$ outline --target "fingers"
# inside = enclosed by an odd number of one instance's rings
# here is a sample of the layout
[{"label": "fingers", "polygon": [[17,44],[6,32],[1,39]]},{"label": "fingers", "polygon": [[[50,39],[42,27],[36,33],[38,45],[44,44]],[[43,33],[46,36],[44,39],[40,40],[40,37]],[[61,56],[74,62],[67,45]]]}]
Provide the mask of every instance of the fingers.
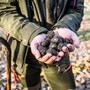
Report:
[{"label": "fingers", "polygon": [[58,54],[59,57],[63,57],[65,53],[69,54],[69,52],[71,52],[75,50],[75,46],[70,44],[67,44],[67,46],[63,46],[62,48],[62,52],[61,50]]},{"label": "fingers", "polygon": [[77,49],[78,47],[79,49],[80,41],[78,37],[75,33],[72,33],[71,38],[73,41],[73,43]]},{"label": "fingers", "polygon": [[75,50],[75,46],[70,44],[67,44],[67,45],[69,52],[73,52]]},{"label": "fingers", "polygon": [[61,57],[55,56],[53,56],[49,53],[47,54],[41,58],[37,59],[41,62],[43,62],[47,64],[51,64],[56,61],[58,61],[62,58]]},{"label": "fingers", "polygon": [[68,53],[69,52],[67,47],[65,45],[64,47],[63,45],[62,50],[64,53]]},{"label": "fingers", "polygon": [[58,54],[59,58],[60,57],[64,56],[64,52],[62,51],[61,50]]},{"label": "fingers", "polygon": [[[63,46],[62,49],[62,51],[58,52],[57,58],[56,56],[51,56],[50,58],[46,58],[46,56],[45,56],[41,59],[44,59],[42,61],[47,64],[51,64],[55,61],[59,61],[61,58],[62,57],[63,57],[65,53],[70,54],[68,53],[74,51],[75,47],[74,45],[68,44],[66,45],[68,46]],[[48,59],[48,60],[47,61],[47,59]]]},{"label": "fingers", "polygon": [[57,61],[61,60],[61,57],[57,57],[55,61]]},{"label": "fingers", "polygon": [[45,62],[49,60],[52,56],[52,54],[50,53],[48,53],[42,57],[38,59],[40,62]]},{"label": "fingers", "polygon": [[53,56],[44,63],[48,64],[52,64],[56,59],[56,56]]}]

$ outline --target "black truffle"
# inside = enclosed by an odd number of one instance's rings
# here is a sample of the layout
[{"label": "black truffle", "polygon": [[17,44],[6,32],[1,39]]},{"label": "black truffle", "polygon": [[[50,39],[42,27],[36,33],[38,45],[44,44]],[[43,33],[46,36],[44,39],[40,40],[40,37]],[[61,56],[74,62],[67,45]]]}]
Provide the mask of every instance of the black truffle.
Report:
[{"label": "black truffle", "polygon": [[48,47],[38,46],[38,49],[42,57],[43,56],[46,54],[47,48]]},{"label": "black truffle", "polygon": [[57,56],[57,51],[55,49],[51,48],[50,48],[45,52],[47,53],[51,53],[53,55]]},{"label": "black truffle", "polygon": [[51,39],[51,37],[52,39],[54,35],[55,35],[53,31],[48,31],[47,35],[45,36]]},{"label": "black truffle", "polygon": [[45,38],[45,40],[41,42],[42,47],[43,46],[47,46],[45,47],[49,46],[50,42],[50,38]]},{"label": "black truffle", "polygon": [[57,44],[59,40],[60,39],[56,36],[54,36],[51,40],[51,42]]}]

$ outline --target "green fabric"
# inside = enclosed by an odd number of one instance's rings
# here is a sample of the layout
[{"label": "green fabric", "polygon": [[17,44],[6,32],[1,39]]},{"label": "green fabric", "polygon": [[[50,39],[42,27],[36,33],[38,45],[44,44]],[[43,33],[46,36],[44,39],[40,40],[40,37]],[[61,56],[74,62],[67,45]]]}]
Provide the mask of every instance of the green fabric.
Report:
[{"label": "green fabric", "polygon": [[[77,31],[80,26],[80,24],[82,20],[84,4],[84,0],[77,0],[77,2],[76,7],[73,7],[74,3],[74,0],[45,0],[45,3],[44,0],[31,0],[31,5],[32,3],[31,9],[31,13],[29,13],[30,8],[29,5],[30,4],[26,5],[26,0],[0,0],[0,27],[2,27],[5,32],[9,33],[11,37],[9,41],[10,45],[11,45],[12,53],[12,64],[14,69],[16,69],[20,75],[22,71],[19,69],[22,69],[23,62],[26,53],[27,45],[29,45],[36,35],[40,34],[41,33],[45,33],[49,30],[55,27],[57,27],[62,26],[70,29],[75,32]],[[30,53],[28,51],[29,55],[27,57],[27,64],[29,64],[30,65],[32,61],[37,62],[37,61],[34,56]],[[32,16],[31,18],[29,15],[29,14]],[[30,17],[31,21],[29,19]],[[28,7],[28,11],[27,9]],[[16,1],[18,2],[15,2]],[[30,49],[29,50],[30,52]]]},{"label": "green fabric", "polygon": [[[51,89],[52,90],[67,90],[72,89],[70,90],[75,89],[76,86],[75,85],[74,76],[72,72],[72,68],[70,68],[67,72],[63,73],[57,73],[57,68],[55,67],[51,67],[47,68],[42,68],[42,71],[45,77],[45,78]],[[37,85],[39,82],[40,84],[40,71],[41,71],[39,67],[38,68],[34,67],[37,65],[33,64],[34,60],[33,62],[32,60],[31,65],[30,64],[26,66],[26,69],[25,67],[24,71],[21,76],[23,77],[20,79],[20,80],[24,87],[33,87]],[[61,60],[66,59],[68,63],[70,63],[69,58],[68,56],[65,57]],[[17,73],[19,73],[18,70]]]},{"label": "green fabric", "polygon": [[[51,90],[70,90],[68,89],[73,90],[74,90],[76,86],[75,85],[73,73],[72,74],[72,69],[71,69],[68,71],[62,74],[61,73],[57,73],[57,68],[53,67],[47,69],[43,69],[42,71],[44,74],[44,76],[46,80],[49,85]],[[29,68],[27,72],[28,73],[24,73],[25,75],[24,74],[25,77],[20,78],[20,82],[22,83],[23,87],[33,87],[37,85],[39,82],[40,84],[40,72],[38,72],[40,71],[36,72],[38,69]],[[32,75],[29,73],[31,72],[35,72],[33,73],[32,74]],[[34,90],[36,90],[35,88]]]},{"label": "green fabric", "polygon": [[[38,84],[40,83],[40,75],[41,69],[40,68],[36,68],[32,67],[29,65],[28,64],[24,70],[23,74],[20,76],[23,78],[20,78],[20,82],[22,83],[23,87],[33,87]],[[18,73],[18,72],[17,71],[17,73]]]},{"label": "green fabric", "polygon": [[[56,72],[59,70],[55,67],[49,67],[51,68],[46,69],[48,68],[42,68],[42,70],[44,74],[45,78],[47,81],[52,90],[64,90],[75,89],[76,86],[75,85],[74,76],[72,72],[72,68],[70,68],[67,72],[63,73],[58,72],[60,73]],[[68,56],[67,55],[65,56],[60,60],[62,60],[66,59],[68,65],[69,63],[70,65],[70,61]]]},{"label": "green fabric", "polygon": [[44,75],[46,79],[46,80],[48,83],[51,89],[52,90],[67,90],[72,89],[70,90],[75,89],[76,85],[75,87],[74,77],[71,69],[68,71],[62,74],[61,73],[57,73],[57,68],[53,67],[47,69],[43,69]]},{"label": "green fabric", "polygon": [[[80,25],[81,20],[82,22],[83,12],[84,7],[83,3],[84,5],[84,0],[77,0],[76,7],[73,7],[73,1],[75,0],[70,0],[68,5],[67,10],[65,7],[64,5],[63,8],[64,9],[66,9],[66,13],[65,13],[66,14],[62,16],[64,17],[60,16],[64,13],[62,13],[61,14],[58,19],[54,26],[56,27],[57,26],[63,26],[70,29],[75,32],[79,29]],[[66,0],[66,1],[67,1],[68,0]]]},{"label": "green fabric", "polygon": [[7,3],[11,0],[0,0],[0,3]]},{"label": "green fabric", "polygon": [[[9,0],[3,0],[5,1],[0,1],[0,26],[6,31],[9,33],[18,40],[21,41],[26,45],[28,44],[29,37],[31,37],[37,29],[40,32],[38,33],[37,33],[38,35],[41,31],[42,32],[47,30],[45,29],[46,27],[47,29],[56,26],[54,27],[61,25],[70,29],[73,31],[79,30],[77,29],[80,27],[80,23],[82,19],[83,13],[83,6],[84,0],[77,0],[77,3],[76,8],[73,8],[74,0],[69,0],[71,1],[65,0],[66,1],[60,0],[58,0],[58,4],[59,4],[58,6],[56,0],[46,0],[45,2],[45,6],[43,11],[42,8],[43,2],[40,1],[42,0],[32,0],[33,14],[33,20],[34,21],[30,22],[26,19],[30,16],[27,15],[27,10],[25,0],[17,0],[19,4],[20,8],[19,6],[20,11],[16,9],[16,6],[12,4],[11,4]],[[41,29],[41,25],[42,26],[42,30],[39,30],[40,27]],[[27,34],[28,32],[29,34],[29,35]],[[45,28],[44,29],[43,27],[45,27]],[[14,0],[10,0],[12,1]],[[33,22],[35,23],[32,23]],[[35,24],[36,23],[38,24]]]},{"label": "green fabric", "polygon": [[[3,5],[0,1],[0,27],[1,27],[13,37],[17,39],[18,41],[23,42],[23,43],[25,46],[29,44],[28,43],[29,39],[31,39],[33,34],[38,30],[37,34],[36,35],[43,32],[47,31],[47,29],[43,27],[42,27],[41,26],[29,21],[27,18],[22,15],[19,15],[21,14],[16,11],[18,11],[15,6],[11,5],[10,4],[9,2],[5,4],[3,2]],[[41,27],[42,29],[41,31]]]}]

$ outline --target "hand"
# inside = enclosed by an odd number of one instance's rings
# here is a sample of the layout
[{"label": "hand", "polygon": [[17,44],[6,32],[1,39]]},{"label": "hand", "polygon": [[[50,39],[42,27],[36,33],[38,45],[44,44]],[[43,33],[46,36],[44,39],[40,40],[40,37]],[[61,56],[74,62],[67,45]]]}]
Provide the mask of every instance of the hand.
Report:
[{"label": "hand", "polygon": [[[32,41],[30,45],[32,54],[33,54],[38,61],[43,62],[47,64],[51,64],[55,61],[60,60],[62,58],[59,56],[60,57],[54,56],[52,54],[48,53],[42,57],[41,57],[40,53],[37,48],[40,44],[40,42],[41,42],[45,39],[46,35],[44,34],[39,34],[41,35],[37,35]],[[61,54],[62,56],[62,53]]]},{"label": "hand", "polygon": [[80,43],[78,36],[72,31],[70,29],[64,28],[57,28],[54,30],[55,34],[55,35],[60,36],[64,38],[72,39],[73,41],[73,45],[71,44],[67,44],[67,48],[65,45],[62,49],[62,51],[66,53],[67,52],[68,53],[70,51],[74,51],[75,47],[78,48]]},{"label": "hand", "polygon": [[37,48],[44,39],[45,39],[46,35],[44,34],[39,34],[41,35],[37,35],[32,41],[30,45],[32,54],[34,55],[36,59],[40,58],[41,56]]}]

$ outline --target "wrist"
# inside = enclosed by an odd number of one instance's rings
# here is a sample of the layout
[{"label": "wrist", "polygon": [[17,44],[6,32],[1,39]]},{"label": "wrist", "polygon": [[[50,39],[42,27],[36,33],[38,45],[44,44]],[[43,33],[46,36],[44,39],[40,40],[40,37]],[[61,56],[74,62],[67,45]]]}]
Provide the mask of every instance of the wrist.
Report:
[{"label": "wrist", "polygon": [[54,30],[61,28],[65,28],[65,27],[61,25],[56,25],[58,26],[53,27],[53,31]]}]

